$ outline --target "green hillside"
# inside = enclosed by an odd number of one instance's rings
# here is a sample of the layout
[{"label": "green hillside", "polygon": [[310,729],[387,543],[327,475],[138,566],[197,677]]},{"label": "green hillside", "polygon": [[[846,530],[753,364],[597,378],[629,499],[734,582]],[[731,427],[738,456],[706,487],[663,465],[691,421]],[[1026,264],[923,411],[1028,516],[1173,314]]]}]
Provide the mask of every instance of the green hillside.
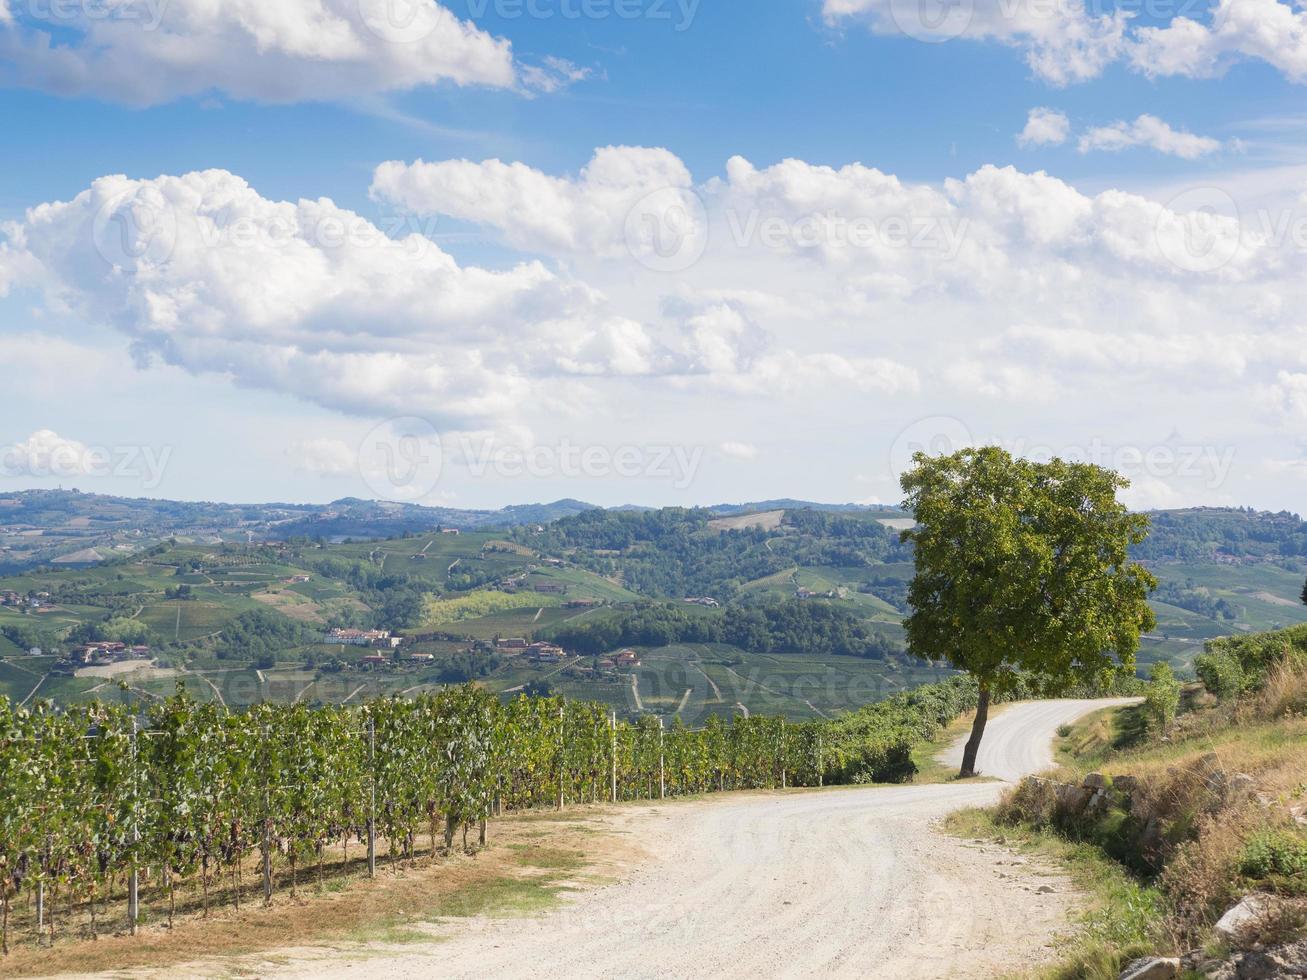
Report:
[{"label": "green hillside", "polygon": [[[942,674],[939,669],[905,655],[901,622],[913,568],[910,551],[897,538],[904,517],[880,511],[819,510],[586,510],[551,522],[496,530],[424,533],[339,543],[306,538],[256,543],[169,541],[89,567],[31,570],[0,579],[0,590],[21,597],[0,607],[0,692],[14,698],[142,697],[167,693],[182,679],[197,696],[241,704],[269,700],[344,701],[474,680],[502,693],[551,690],[607,702],[622,713],[654,712],[691,721],[714,714],[782,712],[797,719],[842,711]],[[1303,524],[1291,516],[1224,510],[1176,512],[1154,518],[1158,531],[1140,554],[1162,583],[1154,602],[1159,625],[1142,643],[1141,665],[1164,659],[1184,674],[1210,638],[1307,622],[1307,609],[1297,600],[1305,572],[1296,551]],[[149,644],[153,666],[71,671],[58,666],[58,656],[99,639]],[[325,641],[330,628],[383,629],[407,637],[398,654]],[[495,642],[510,637],[559,642],[569,653],[562,663],[538,663]],[[640,666],[608,666],[606,656],[622,646],[637,650]],[[380,653],[392,662],[363,670],[361,658]],[[31,646],[51,656],[28,657]]]}]

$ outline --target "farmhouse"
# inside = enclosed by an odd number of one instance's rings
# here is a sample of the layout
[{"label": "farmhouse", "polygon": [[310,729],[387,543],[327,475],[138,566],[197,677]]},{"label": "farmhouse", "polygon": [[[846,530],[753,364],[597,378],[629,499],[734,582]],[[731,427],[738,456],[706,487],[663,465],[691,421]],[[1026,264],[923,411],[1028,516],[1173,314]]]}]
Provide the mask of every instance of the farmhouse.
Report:
[{"label": "farmhouse", "polygon": [[537,663],[560,663],[565,659],[566,653],[561,647],[545,642],[538,642],[530,645],[528,649],[528,657]]},{"label": "farmhouse", "polygon": [[365,647],[376,647],[397,648],[402,642],[402,637],[393,636],[390,631],[378,630],[363,630],[348,628],[336,628],[329,631],[326,638],[326,642]]},{"label": "farmhouse", "polygon": [[709,607],[717,607],[720,605],[719,601],[711,597],[686,597],[684,601],[688,603]]},{"label": "farmhouse", "polygon": [[358,662],[359,668],[368,669],[372,669],[385,666],[391,663],[390,659],[384,656],[378,655],[370,655],[361,658]]},{"label": "farmhouse", "polygon": [[642,665],[638,655],[634,650],[629,649],[625,649],[620,651],[612,657],[615,666],[622,667],[637,667]]},{"label": "farmhouse", "polygon": [[512,650],[525,650],[529,646],[528,642],[525,638],[514,637],[510,638],[499,638],[496,642],[496,646],[501,649]]}]

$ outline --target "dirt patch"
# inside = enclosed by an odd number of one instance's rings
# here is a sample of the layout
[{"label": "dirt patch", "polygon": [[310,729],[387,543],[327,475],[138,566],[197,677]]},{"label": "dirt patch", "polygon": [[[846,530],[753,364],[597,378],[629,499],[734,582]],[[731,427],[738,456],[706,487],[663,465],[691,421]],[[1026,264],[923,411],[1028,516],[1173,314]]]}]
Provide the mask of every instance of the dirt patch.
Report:
[{"label": "dirt patch", "polygon": [[[432,943],[437,938],[431,924],[488,915],[511,916],[547,911],[560,891],[601,881],[639,856],[639,849],[619,835],[602,833],[606,811],[595,807],[558,814],[522,814],[493,822],[489,847],[470,855],[457,850],[432,862],[430,849],[421,849],[414,863],[392,868],[381,844],[377,879],[368,879],[363,846],[352,844],[349,864],[329,864],[323,882],[317,882],[315,868],[300,869],[298,897],[290,897],[289,871],[278,867],[278,890],[271,908],[262,907],[257,854],[243,868],[242,911],[233,910],[231,888],[213,890],[211,911],[206,919],[198,889],[182,894],[174,929],[166,926],[166,898],[154,893],[143,904],[151,920],[132,938],[121,928],[122,896],[118,893],[108,911],[119,921],[100,919],[101,938],[90,942],[87,910],[59,911],[63,935],[82,933],[83,941],[66,940],[51,949],[38,949],[23,935],[10,956],[0,961],[0,977],[71,975],[154,977],[263,975],[271,965],[324,960],[338,964],[343,958],[401,952],[414,942]],[[341,862],[339,847],[328,859]]]},{"label": "dirt patch", "polygon": [[1273,605],[1289,607],[1295,607],[1300,604],[1296,601],[1279,596],[1266,591],[1254,592],[1252,597]]},{"label": "dirt patch", "polygon": [[298,593],[287,591],[270,591],[251,594],[251,598],[260,603],[268,606],[288,617],[300,622],[319,624],[326,622],[321,610],[314,601]]},{"label": "dirt patch", "polygon": [[130,660],[102,666],[80,668],[74,673],[77,678],[112,678],[139,672],[142,680],[166,679],[175,676],[178,672],[171,668],[156,668],[153,660]]},{"label": "dirt patch", "polygon": [[718,518],[709,521],[709,527],[718,530],[738,530],[751,529],[774,530],[780,527],[785,514],[783,510],[772,511]]}]

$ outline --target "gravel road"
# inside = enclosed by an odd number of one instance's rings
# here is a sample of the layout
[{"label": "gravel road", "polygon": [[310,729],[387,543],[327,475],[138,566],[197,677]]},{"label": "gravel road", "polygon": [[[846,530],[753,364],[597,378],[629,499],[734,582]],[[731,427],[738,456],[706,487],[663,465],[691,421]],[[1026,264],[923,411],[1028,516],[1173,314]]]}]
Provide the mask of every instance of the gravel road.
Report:
[{"label": "gravel road", "polygon": [[[444,941],[357,959],[315,957],[270,965],[266,975],[365,979],[524,976],[535,978],[790,977],[827,976],[914,978],[988,977],[1046,959],[1051,938],[1065,926],[1071,886],[1052,871],[1021,862],[1001,847],[958,840],[932,831],[931,822],[955,809],[994,802],[1002,790],[1002,782],[835,789],[812,793],[735,795],[667,806],[624,808],[616,827],[636,835],[650,857],[615,884],[582,892],[562,908],[536,919],[450,921]],[[1062,700],[1013,705],[991,718],[978,761],[981,772],[1010,780],[1052,765],[1051,743],[1057,728],[1099,708],[1127,702]]]}]

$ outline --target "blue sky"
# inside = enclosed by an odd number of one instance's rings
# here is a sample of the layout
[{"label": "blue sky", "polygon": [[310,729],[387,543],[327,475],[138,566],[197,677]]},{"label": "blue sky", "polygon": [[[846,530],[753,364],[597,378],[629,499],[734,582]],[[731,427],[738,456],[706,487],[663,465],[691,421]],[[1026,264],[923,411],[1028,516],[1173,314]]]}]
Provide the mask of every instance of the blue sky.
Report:
[{"label": "blue sky", "polygon": [[[381,39],[367,22],[380,0],[286,0],[281,20],[230,10],[216,17],[189,0],[117,0],[118,19],[53,18],[43,0],[0,0],[0,222],[0,337],[11,379],[0,399],[1,488],[63,485],[104,492],[190,498],[324,500],[355,493],[474,507],[573,495],[603,503],[701,503],[781,496],[893,502],[904,446],[997,440],[1021,452],[1086,456],[1127,471],[1138,507],[1224,502],[1295,510],[1301,495],[1307,384],[1302,295],[1307,167],[1301,167],[1305,16],[1273,0],[1152,0],[1146,10],[1009,0],[959,0],[967,22],[943,38],[905,24],[936,0],[837,0],[684,6],[631,0],[640,17],[563,16],[581,1],[537,0],[548,16],[522,16],[513,0],[412,1],[455,33]],[[314,238],[323,198],[392,240],[419,234],[433,248],[392,255],[370,243],[340,249]],[[104,233],[127,210],[166,222],[168,253],[105,254]],[[660,262],[638,229],[675,226],[684,204],[706,244],[686,261]],[[425,448],[428,473],[412,484],[376,474],[376,444]],[[1216,265],[1174,259],[1175,234],[1231,243]],[[95,461],[136,447],[167,460],[158,474]],[[847,228],[872,229],[875,245],[847,246]],[[254,248],[233,239],[243,222],[259,231]],[[160,12],[150,31],[122,15]]]}]

